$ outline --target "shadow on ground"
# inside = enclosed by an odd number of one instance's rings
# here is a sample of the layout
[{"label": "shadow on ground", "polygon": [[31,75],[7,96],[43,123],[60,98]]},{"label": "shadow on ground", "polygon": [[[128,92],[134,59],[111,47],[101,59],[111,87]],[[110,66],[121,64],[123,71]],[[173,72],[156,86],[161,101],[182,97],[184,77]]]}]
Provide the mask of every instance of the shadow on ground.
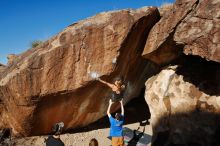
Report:
[{"label": "shadow on ground", "polygon": [[129,128],[125,127],[123,130],[124,136],[125,145],[128,146],[147,146],[147,144],[151,143],[151,140],[152,136],[145,133],[145,126],[141,127],[137,127],[139,128],[133,130]]},{"label": "shadow on ground", "polygon": [[203,111],[198,109],[190,112],[178,113],[166,116],[160,118],[158,123],[156,125],[153,130],[153,139],[155,139],[152,145],[153,146],[219,146],[220,144],[220,114],[209,112]]}]

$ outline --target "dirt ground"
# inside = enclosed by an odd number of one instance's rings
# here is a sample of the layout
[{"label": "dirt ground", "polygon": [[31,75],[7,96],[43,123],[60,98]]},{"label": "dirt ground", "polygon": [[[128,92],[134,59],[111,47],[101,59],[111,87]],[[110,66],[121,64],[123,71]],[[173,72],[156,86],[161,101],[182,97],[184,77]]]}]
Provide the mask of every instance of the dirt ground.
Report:
[{"label": "dirt ground", "polygon": [[[72,134],[68,133],[61,135],[61,140],[64,142],[65,146],[87,146],[89,145],[89,141],[93,138],[95,138],[98,140],[99,144],[99,146],[109,146],[111,145],[111,141],[108,136],[109,134],[109,128],[103,128],[105,129],[100,129],[87,132],[76,133]],[[124,136],[125,144],[127,145],[130,140],[130,144],[131,142],[131,141],[134,136],[134,132],[132,131],[140,127],[139,129],[136,133],[135,132],[136,136],[140,136],[136,139],[139,139],[138,142],[132,142],[134,145],[134,143],[138,146],[150,146],[151,144],[152,130],[151,125],[141,126],[140,125],[140,123],[134,123],[132,124],[124,125]],[[45,145],[44,141],[47,136],[35,136],[33,137],[28,137],[15,140],[16,144],[16,146],[43,146]],[[144,132],[142,135],[143,130],[145,130]]]}]

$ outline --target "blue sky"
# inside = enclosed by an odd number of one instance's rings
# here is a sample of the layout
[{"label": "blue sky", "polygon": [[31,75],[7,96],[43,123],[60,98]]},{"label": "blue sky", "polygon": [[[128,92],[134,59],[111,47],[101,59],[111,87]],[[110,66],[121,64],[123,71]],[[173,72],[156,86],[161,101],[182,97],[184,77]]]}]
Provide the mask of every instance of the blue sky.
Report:
[{"label": "blue sky", "polygon": [[18,54],[26,50],[30,47],[30,43],[34,40],[46,40],[52,36],[63,30],[67,26],[82,19],[92,16],[100,12],[120,9],[129,8],[137,8],[145,6],[159,6],[164,3],[173,3],[175,0],[0,0],[0,63],[7,64],[7,58],[6,58],[8,54]]}]

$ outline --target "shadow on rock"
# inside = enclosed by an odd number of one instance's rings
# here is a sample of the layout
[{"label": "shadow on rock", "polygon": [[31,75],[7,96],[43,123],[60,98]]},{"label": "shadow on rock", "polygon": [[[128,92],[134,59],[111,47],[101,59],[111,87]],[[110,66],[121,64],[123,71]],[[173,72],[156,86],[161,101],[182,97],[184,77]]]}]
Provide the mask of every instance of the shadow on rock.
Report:
[{"label": "shadow on rock", "polygon": [[[125,125],[139,122],[141,126],[145,125],[144,126],[149,124],[148,120],[150,119],[150,113],[149,108],[144,98],[145,89],[143,88],[139,96],[131,100],[125,107]],[[107,128],[111,127],[110,126],[109,120],[107,116],[105,116],[99,120],[83,128],[69,130],[66,132],[72,133],[85,132],[100,129]],[[116,111],[119,112],[121,111]],[[114,117],[114,112],[113,115]]]},{"label": "shadow on rock", "polygon": [[212,61],[208,61],[200,57],[194,56],[190,56],[183,55],[183,56],[178,59],[179,60],[174,61],[178,66],[176,73],[179,75],[183,75],[183,79],[188,82],[193,84],[197,87],[202,91],[207,94],[213,96],[213,95],[218,96],[220,96],[220,71],[220,64],[216,62]]}]

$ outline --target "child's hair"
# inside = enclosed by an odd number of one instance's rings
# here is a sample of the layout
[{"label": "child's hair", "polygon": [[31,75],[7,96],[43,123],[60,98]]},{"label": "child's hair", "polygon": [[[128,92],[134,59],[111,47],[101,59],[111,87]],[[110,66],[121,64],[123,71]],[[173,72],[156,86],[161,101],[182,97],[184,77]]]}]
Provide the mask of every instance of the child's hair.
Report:
[{"label": "child's hair", "polygon": [[115,119],[120,120],[121,120],[122,116],[120,113],[116,113],[115,115]]},{"label": "child's hair", "polygon": [[124,77],[123,76],[119,76],[113,79],[115,80],[113,80],[114,82],[117,81],[121,81],[123,84],[124,80]]},{"label": "child's hair", "polygon": [[56,135],[60,135],[62,132],[64,125],[64,123],[62,122],[58,122],[60,123],[56,123],[52,128],[53,134]]},{"label": "child's hair", "polygon": [[114,78],[113,82],[114,80],[114,84],[116,81],[120,81],[120,90],[124,90],[125,89],[125,85],[124,78],[123,76],[119,76],[119,77]]},{"label": "child's hair", "polygon": [[98,146],[98,141],[94,138],[90,140],[89,146]]}]

